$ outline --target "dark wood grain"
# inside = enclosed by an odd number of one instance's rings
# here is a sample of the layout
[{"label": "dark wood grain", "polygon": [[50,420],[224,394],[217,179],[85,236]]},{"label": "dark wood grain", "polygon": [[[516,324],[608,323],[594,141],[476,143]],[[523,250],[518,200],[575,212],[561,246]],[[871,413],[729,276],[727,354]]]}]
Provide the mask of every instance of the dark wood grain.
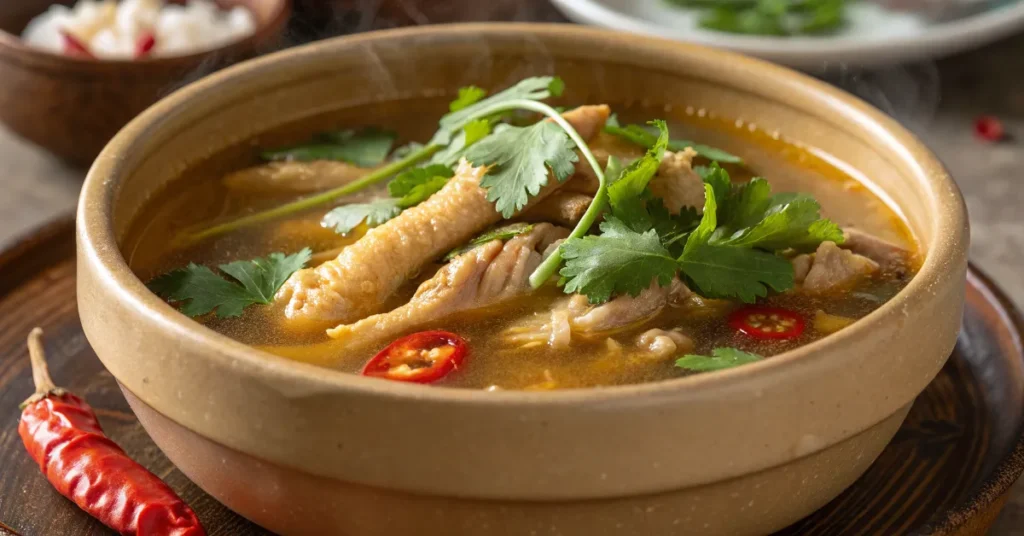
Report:
[{"label": "dark wood grain", "polygon": [[[983,534],[998,514],[1009,489],[1024,468],[1024,351],[1019,344],[1022,322],[1005,297],[983,276],[972,270],[962,335],[952,358],[928,389],[919,397],[895,439],[861,480],[826,507],[781,533],[785,535],[886,534]],[[168,462],[135,419],[113,380],[89,348],[81,329],[76,308],[73,221],[67,218],[47,226],[0,255],[0,346],[0,416],[0,492],[0,536],[101,535],[109,532],[54,491],[25,452],[17,431],[18,404],[32,393],[31,378],[24,338],[33,325],[45,328],[51,369],[56,382],[85,397],[95,407],[106,432],[134,458],[163,479],[194,508],[211,535],[263,535],[270,534],[233,513],[202,492]]]}]

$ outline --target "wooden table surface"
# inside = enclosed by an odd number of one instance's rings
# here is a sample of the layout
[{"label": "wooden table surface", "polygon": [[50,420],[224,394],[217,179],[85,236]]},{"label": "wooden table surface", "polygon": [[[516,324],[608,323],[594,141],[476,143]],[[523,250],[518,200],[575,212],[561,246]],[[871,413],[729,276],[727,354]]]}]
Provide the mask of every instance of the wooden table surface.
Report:
[{"label": "wooden table surface", "polygon": [[[837,69],[819,75],[867,99],[918,133],[946,164],[963,190],[971,215],[971,258],[1004,287],[1017,304],[1024,307],[1024,216],[1024,70],[1020,70],[1020,54],[1024,53],[1024,34],[979,50],[935,62],[864,73]],[[42,223],[73,210],[84,172],[66,166],[0,128],[0,248]],[[992,533],[996,536],[1024,536],[1024,480],[1017,485]],[[973,136],[972,121],[983,113],[999,117],[1014,138],[998,144],[980,142]],[[523,8],[517,8],[514,19],[536,18],[537,13],[523,13]],[[540,18],[551,19],[546,9]]]}]

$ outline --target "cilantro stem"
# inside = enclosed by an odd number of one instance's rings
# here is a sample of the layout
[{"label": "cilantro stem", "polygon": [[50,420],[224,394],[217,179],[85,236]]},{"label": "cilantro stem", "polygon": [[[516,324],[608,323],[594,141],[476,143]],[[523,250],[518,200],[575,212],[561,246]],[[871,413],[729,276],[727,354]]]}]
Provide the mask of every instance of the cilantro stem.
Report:
[{"label": "cilantro stem", "polygon": [[192,243],[239,229],[269,221],[323,205],[343,196],[356,192],[384,180],[429,157],[442,148],[441,145],[433,144],[424,147],[401,159],[380,168],[348,184],[263,211],[209,227],[200,231],[186,235],[180,240],[185,243]]}]

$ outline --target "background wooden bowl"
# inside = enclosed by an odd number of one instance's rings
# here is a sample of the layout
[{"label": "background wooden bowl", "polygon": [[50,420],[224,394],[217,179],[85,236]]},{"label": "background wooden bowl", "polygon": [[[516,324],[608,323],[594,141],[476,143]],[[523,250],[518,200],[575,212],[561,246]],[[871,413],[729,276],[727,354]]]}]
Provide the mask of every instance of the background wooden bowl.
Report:
[{"label": "background wooden bowl", "polygon": [[30,47],[20,39],[20,33],[30,20],[56,2],[48,0],[18,0],[0,3],[0,119],[13,132],[74,164],[87,166],[118,130],[139,113],[178,87],[220,68],[277,46],[291,11],[289,0],[221,0],[223,6],[244,5],[252,11],[257,21],[257,31],[247,38],[216,49],[185,56],[136,61],[86,60],[66,57]]}]

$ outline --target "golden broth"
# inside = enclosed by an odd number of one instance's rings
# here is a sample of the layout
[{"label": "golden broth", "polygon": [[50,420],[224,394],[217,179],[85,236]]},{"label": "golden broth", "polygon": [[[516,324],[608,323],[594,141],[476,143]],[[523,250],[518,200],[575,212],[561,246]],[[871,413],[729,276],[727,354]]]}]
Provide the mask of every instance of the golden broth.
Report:
[{"label": "golden broth", "polygon": [[[739,304],[715,301],[701,307],[667,308],[651,321],[588,340],[574,341],[571,350],[552,350],[545,346],[524,348],[508,342],[509,330],[523,330],[536,314],[547,315],[553,302],[565,296],[552,287],[499,307],[459,314],[413,330],[440,328],[457,333],[470,342],[470,355],[462,368],[437,383],[445,385],[476,388],[537,389],[598,386],[653,381],[688,374],[674,366],[675,357],[657,360],[634,346],[638,335],[652,328],[678,329],[697,343],[692,353],[708,355],[714,347],[730,346],[770,357],[824,336],[831,330],[812,321],[819,312],[859,319],[889,299],[908,282],[912,273],[877,274],[841,296],[817,297],[796,293],[769,296],[762,304],[783,306],[807,317],[807,330],[795,340],[760,342],[735,332],[725,319]],[[143,281],[192,262],[210,266],[309,247],[316,252],[330,252],[356,240],[361,232],[345,238],[319,226],[319,220],[332,206],[237,231],[186,247],[169,247],[184,229],[195,229],[295,199],[298,195],[280,192],[239,194],[229,191],[220,180],[225,172],[258,163],[258,149],[286,144],[330,128],[359,126],[367,110],[351,110],[280,129],[194,168],[153,199],[129,233],[123,247],[130,266]],[[810,193],[821,203],[824,214],[842,226],[852,226],[916,252],[916,243],[901,219],[862,183],[805,148],[751,126],[694,110],[651,110],[638,107],[616,107],[626,119],[669,118],[673,136],[723,148],[744,158],[749,168],[727,166],[735,181],[745,181],[755,174],[767,178],[776,192],[797,191]],[[331,341],[324,333],[298,334],[286,331],[278,320],[282,311],[276,306],[252,306],[238,319],[199,318],[209,327],[238,340],[290,358],[355,373],[383,344],[361,349]],[[419,118],[436,118],[444,111],[445,98],[377,104],[371,112],[377,126],[396,128],[403,139],[426,140],[437,124],[432,120],[410,124],[406,111],[415,109]],[[405,302],[420,282],[437,270],[428,269],[387,304],[387,309]]]}]

